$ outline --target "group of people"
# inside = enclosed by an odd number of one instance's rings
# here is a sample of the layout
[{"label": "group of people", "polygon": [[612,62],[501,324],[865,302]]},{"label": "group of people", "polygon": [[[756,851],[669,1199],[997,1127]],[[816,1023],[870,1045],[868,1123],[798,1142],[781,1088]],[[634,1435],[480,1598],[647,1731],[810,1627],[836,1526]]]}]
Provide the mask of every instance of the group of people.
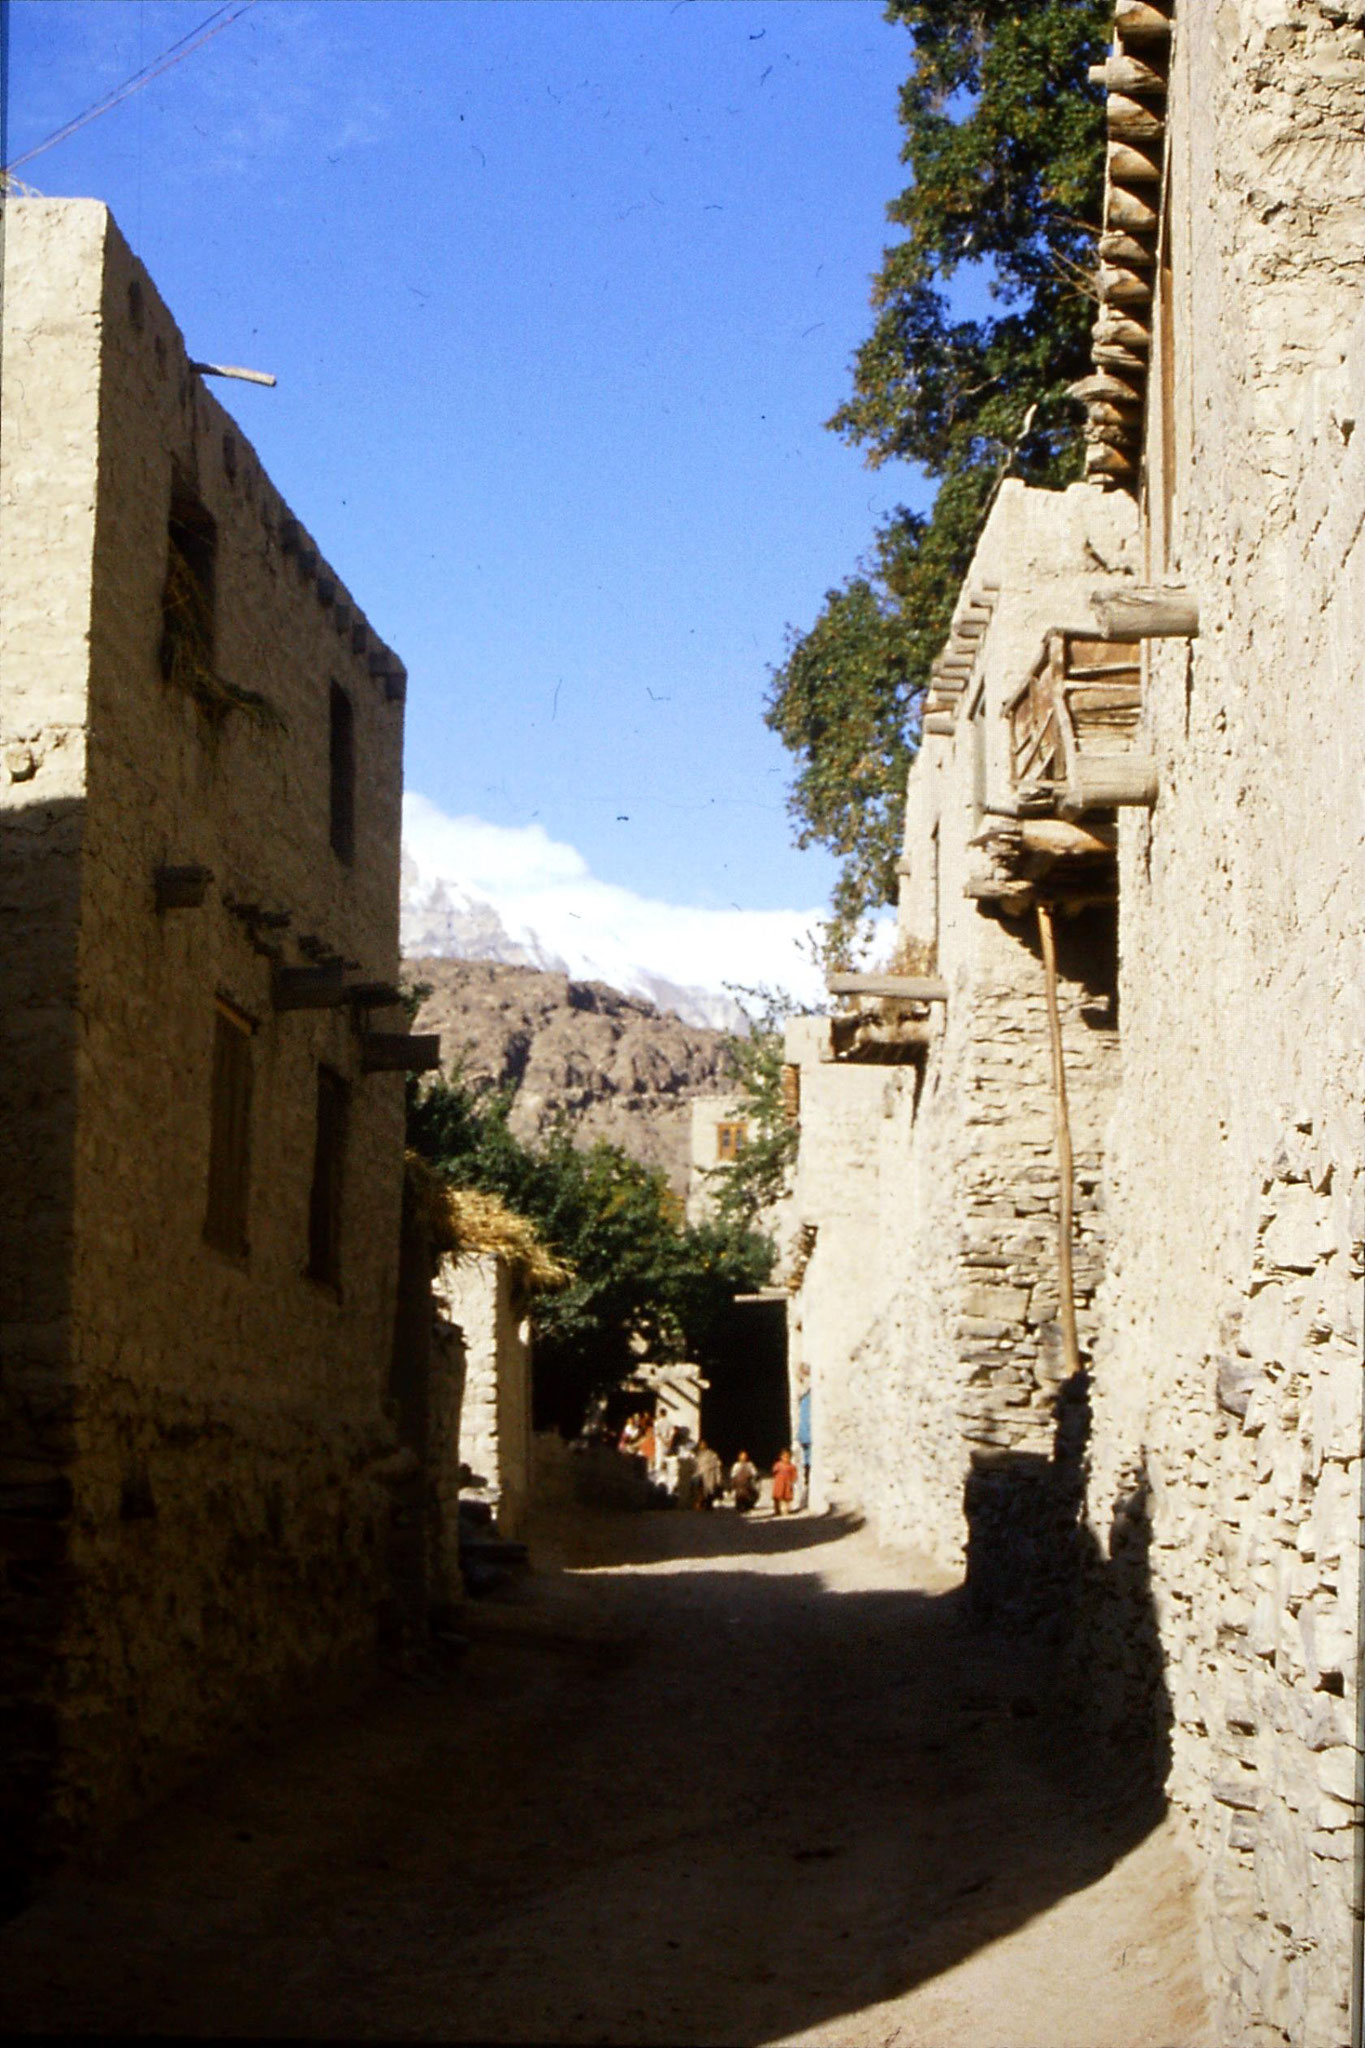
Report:
[{"label": "group of people", "polygon": [[[727,1489],[727,1481],[722,1460],[714,1449],[701,1441],[694,1462],[692,1507],[702,1510],[711,1509]],[[741,1449],[728,1475],[728,1490],[734,1509],[741,1514],[752,1512],[760,1500],[760,1472],[746,1451]],[[774,1512],[779,1515],[793,1511],[797,1499],[799,1471],[789,1449],[784,1448],[772,1468],[771,1496]]]},{"label": "group of people", "polygon": [[648,1411],[640,1410],[629,1417],[623,1427],[618,1440],[618,1448],[623,1452],[642,1456],[651,1466],[656,1461],[657,1447],[654,1417]]},{"label": "group of people", "polygon": [[[640,1457],[662,1478],[665,1473],[674,1497],[682,1505],[709,1511],[727,1492],[736,1511],[745,1515],[759,1506],[762,1476],[746,1450],[741,1449],[728,1474],[718,1453],[702,1439],[693,1444],[687,1427],[673,1426],[664,1433],[656,1429],[655,1417],[643,1408],[629,1416],[615,1439],[619,1451]],[[771,1468],[771,1501],[776,1515],[793,1512],[806,1491],[804,1475],[809,1462],[807,1445],[802,1443],[800,1465],[789,1448],[784,1448]]]}]

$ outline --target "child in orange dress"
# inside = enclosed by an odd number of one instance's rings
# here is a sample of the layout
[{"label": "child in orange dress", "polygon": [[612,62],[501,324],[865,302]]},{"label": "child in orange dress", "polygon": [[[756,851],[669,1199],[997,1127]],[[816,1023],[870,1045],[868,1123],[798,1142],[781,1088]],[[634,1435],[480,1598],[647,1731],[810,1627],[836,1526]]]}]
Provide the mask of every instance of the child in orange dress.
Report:
[{"label": "child in orange dress", "polygon": [[775,1514],[780,1515],[791,1510],[795,1494],[797,1471],[789,1449],[783,1449],[773,1467],[772,1488],[772,1497]]}]

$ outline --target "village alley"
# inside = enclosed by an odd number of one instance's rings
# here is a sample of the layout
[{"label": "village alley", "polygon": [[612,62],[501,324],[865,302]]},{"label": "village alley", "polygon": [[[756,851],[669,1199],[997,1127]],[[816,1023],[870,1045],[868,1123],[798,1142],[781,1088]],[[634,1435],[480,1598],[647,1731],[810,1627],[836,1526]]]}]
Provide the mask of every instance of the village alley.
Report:
[{"label": "village alley", "polygon": [[1187,1867],[1160,1809],[1115,1802],[1048,1693],[1047,1658],[973,1632],[945,1578],[835,1518],[576,1512],[534,1530],[535,1570],[505,1595],[467,1608],[468,1653],[450,1669],[390,1678],[342,1709],[295,1724],[202,1779],[126,1834],[100,1863],[67,1870],[0,1934],[0,2028],[17,2031],[602,2042],[917,2044],[981,2048],[1196,2048],[1207,2039]]}]

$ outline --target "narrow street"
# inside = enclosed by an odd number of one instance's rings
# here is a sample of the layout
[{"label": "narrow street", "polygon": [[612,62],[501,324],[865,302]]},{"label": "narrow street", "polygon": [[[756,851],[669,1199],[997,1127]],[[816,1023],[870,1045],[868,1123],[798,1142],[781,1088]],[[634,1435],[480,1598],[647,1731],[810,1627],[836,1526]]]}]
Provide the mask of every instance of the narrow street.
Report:
[{"label": "narrow street", "polygon": [[346,1712],[298,1726],[201,1782],[123,1838],[99,1869],[68,1872],[0,1936],[0,2028],[19,2031],[652,2043],[821,2043],[833,2048],[1204,2048],[1211,2038],[1202,2009],[1189,1874],[1167,1822],[1113,1810],[1087,1778],[1070,1730],[1049,1703],[1044,1665],[971,1635],[943,1578],[830,1519],[742,1520],[729,1513],[577,1515],[532,1530],[536,1570],[507,1597],[470,1607],[468,1656],[451,1672],[384,1681]]}]

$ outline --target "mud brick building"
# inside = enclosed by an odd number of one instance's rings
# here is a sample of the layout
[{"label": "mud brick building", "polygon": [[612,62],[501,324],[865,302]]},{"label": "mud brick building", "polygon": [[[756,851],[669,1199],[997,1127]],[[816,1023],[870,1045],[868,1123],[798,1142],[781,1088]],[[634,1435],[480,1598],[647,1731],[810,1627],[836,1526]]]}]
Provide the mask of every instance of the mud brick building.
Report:
[{"label": "mud brick building", "polygon": [[[791,1030],[802,1107],[793,1349],[812,1369],[816,1494],[865,1507],[880,1527],[963,1566],[973,1607],[1052,1630],[1117,1774],[1139,1759],[1184,1821],[1201,1885],[1219,2039],[1243,2048],[1338,2048],[1361,2038],[1362,1772],[1360,1569],[1365,1198],[1365,804],[1360,707],[1365,660],[1365,142],[1365,18],[1328,0],[1119,0],[1105,87],[1109,140],[1093,374],[1082,381],[1089,483],[1055,495],[1005,485],[985,527],[935,674],[908,794],[898,956],[888,974],[836,981],[844,1014]],[[1063,1087],[1052,1051],[1051,982]]]},{"label": "mud brick building", "polygon": [[402,1068],[416,1059],[396,1002],[403,667],[372,631],[189,360],[174,322],[102,204],[28,199],[6,206],[0,509],[0,795],[4,853],[0,1034],[4,1358],[0,1408],[0,1617],[7,1774],[0,1825],[9,1875],[76,1834],[112,1825],[272,1705],[371,1649],[382,1604],[392,1426],[386,1413],[403,1168]]}]

